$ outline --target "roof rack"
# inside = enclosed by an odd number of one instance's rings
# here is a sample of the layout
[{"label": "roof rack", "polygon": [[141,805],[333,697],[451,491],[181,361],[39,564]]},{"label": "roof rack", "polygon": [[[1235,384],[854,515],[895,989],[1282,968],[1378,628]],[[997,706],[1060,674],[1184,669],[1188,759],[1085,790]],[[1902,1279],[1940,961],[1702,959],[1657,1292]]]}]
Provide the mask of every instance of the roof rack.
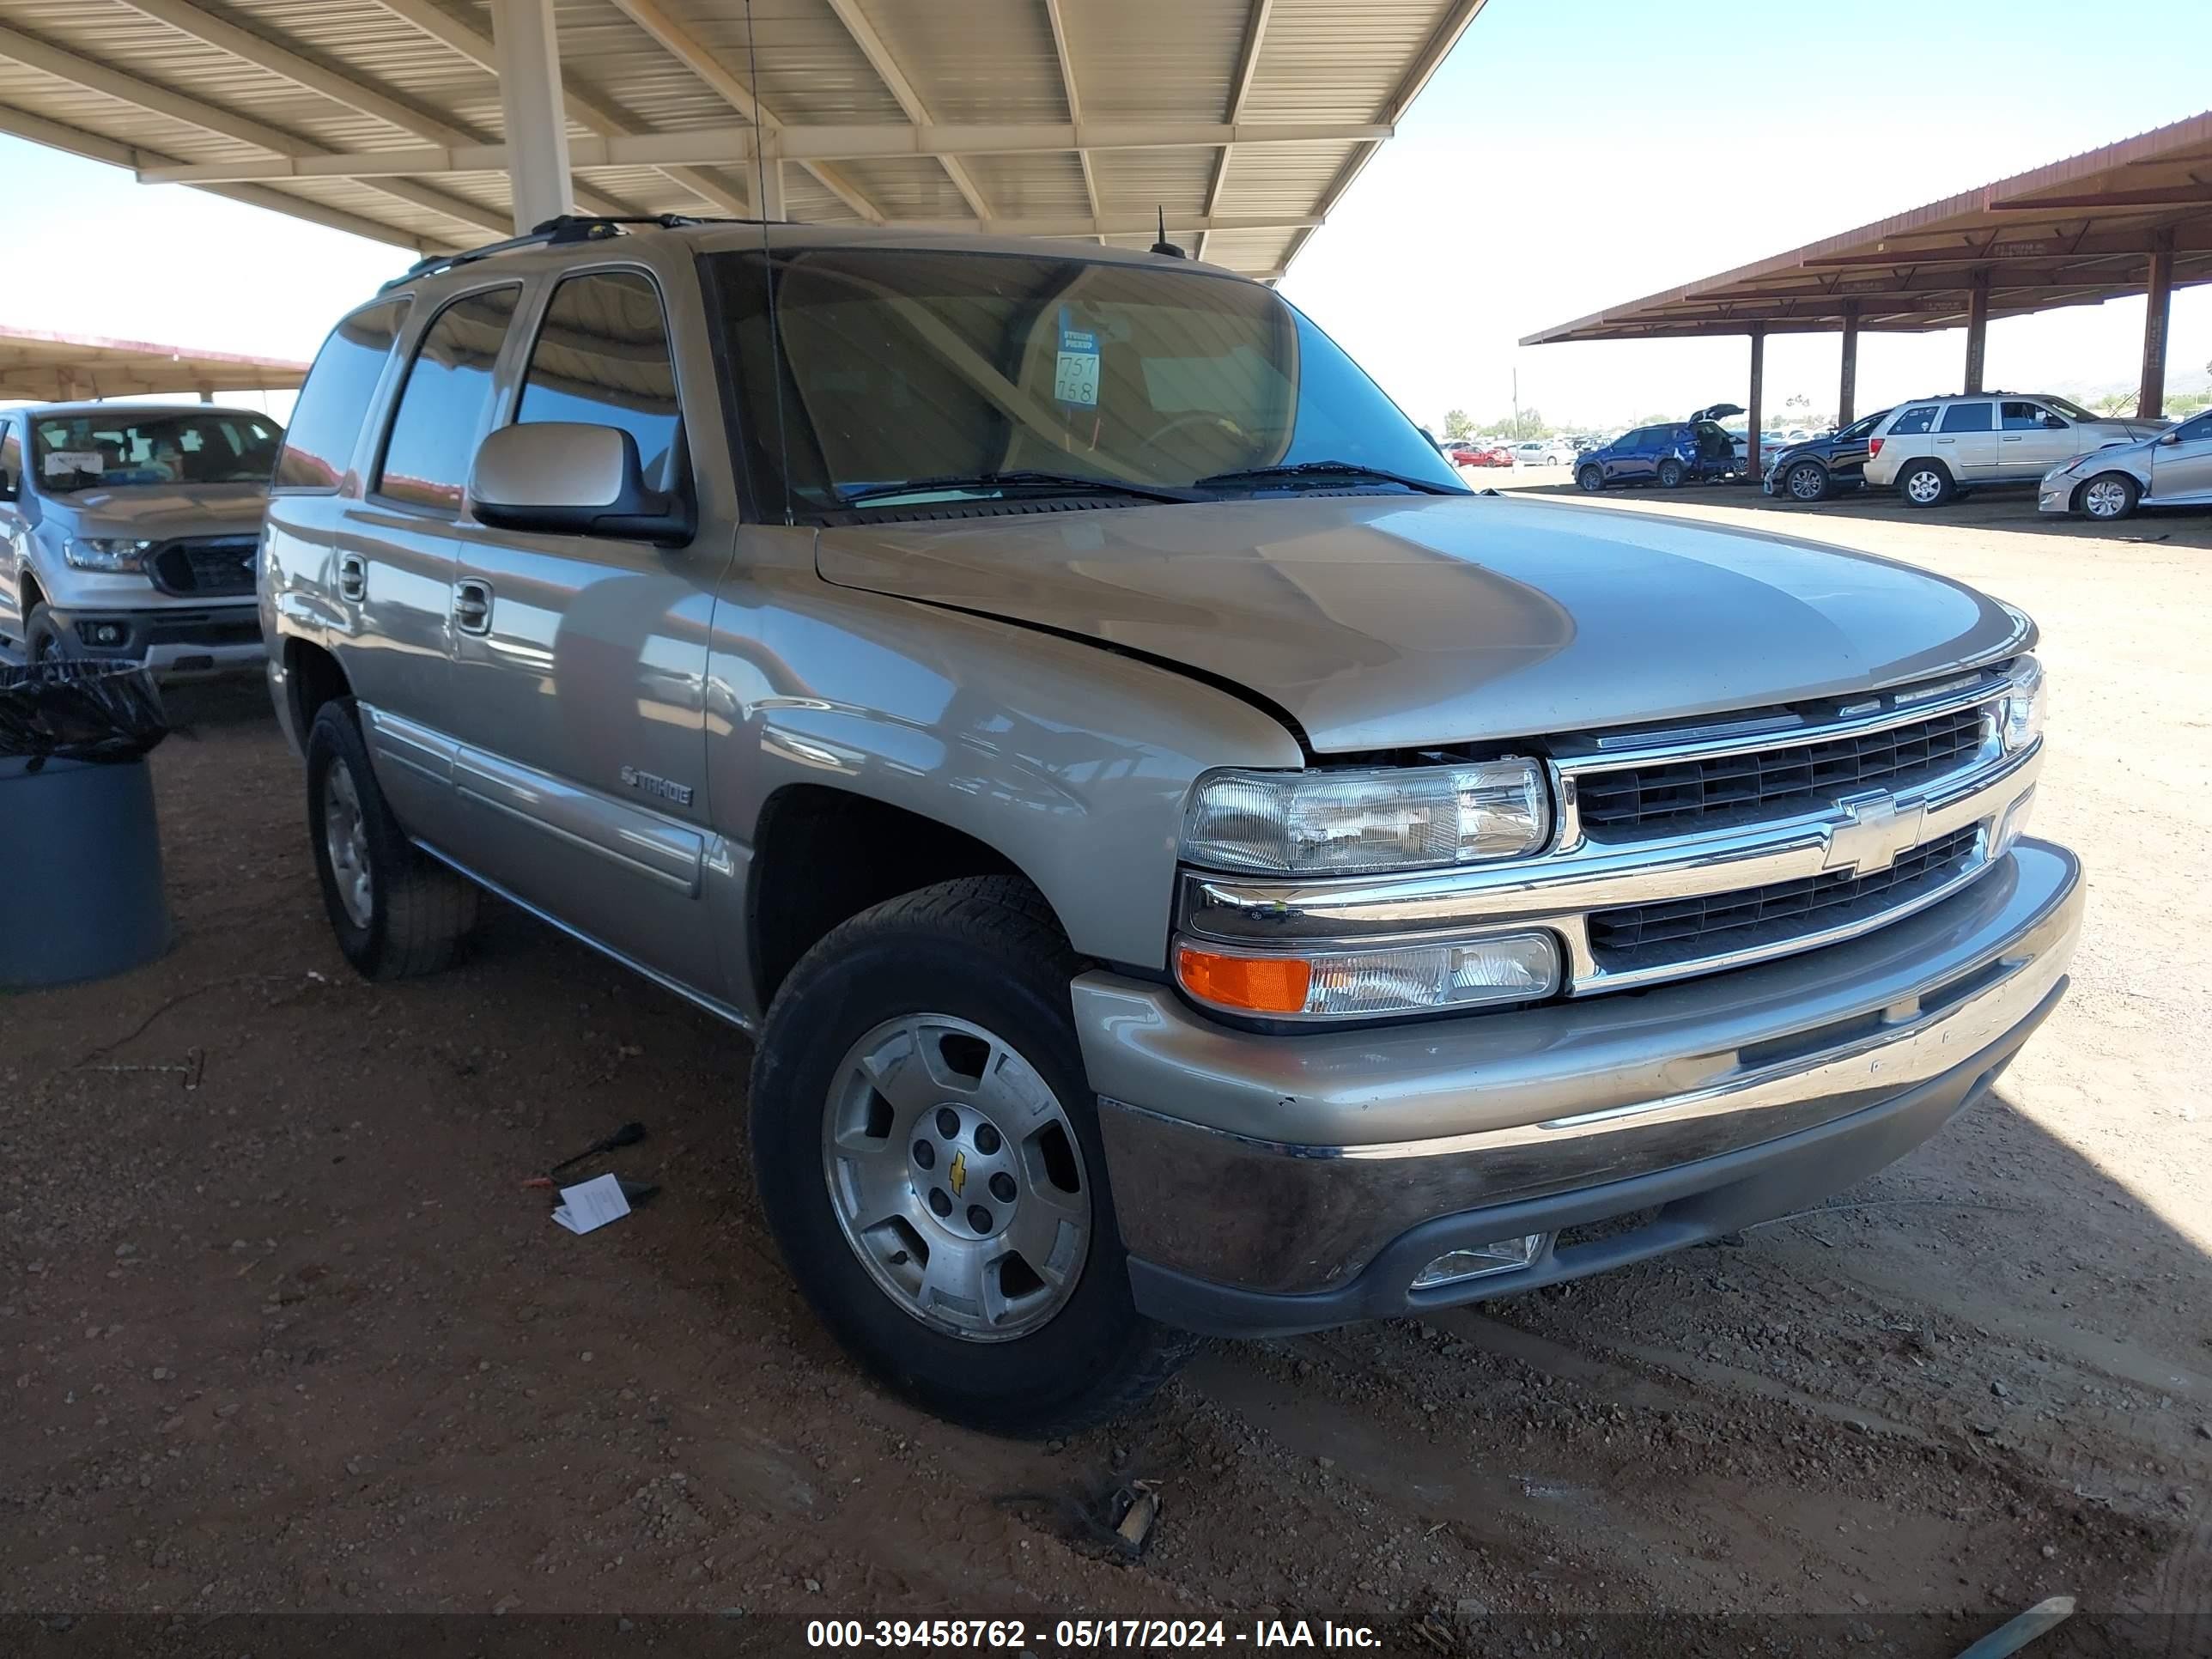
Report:
[{"label": "roof rack", "polygon": [[752,223],[757,221],[674,214],[630,216],[561,215],[540,222],[526,234],[464,251],[426,257],[380,287],[382,293],[424,276],[447,270],[489,257],[528,247],[554,246],[604,239],[626,234],[624,227],[637,226],[670,229],[713,223]]}]

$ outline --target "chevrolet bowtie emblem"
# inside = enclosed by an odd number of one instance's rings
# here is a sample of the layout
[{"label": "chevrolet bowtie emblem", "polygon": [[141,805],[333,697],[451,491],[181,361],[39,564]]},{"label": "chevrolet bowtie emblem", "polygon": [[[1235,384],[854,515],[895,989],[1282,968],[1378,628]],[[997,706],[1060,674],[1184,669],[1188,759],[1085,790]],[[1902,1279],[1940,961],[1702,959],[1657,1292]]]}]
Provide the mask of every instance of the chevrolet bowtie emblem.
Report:
[{"label": "chevrolet bowtie emblem", "polygon": [[948,1170],[948,1180],[953,1194],[957,1198],[963,1194],[966,1165],[964,1151],[955,1153]]},{"label": "chevrolet bowtie emblem", "polygon": [[1890,869],[1898,855],[1919,843],[1925,811],[1923,803],[1900,806],[1893,796],[1883,792],[1847,799],[1838,803],[1848,821],[1828,828],[1824,870],[1848,871],[1860,877]]}]

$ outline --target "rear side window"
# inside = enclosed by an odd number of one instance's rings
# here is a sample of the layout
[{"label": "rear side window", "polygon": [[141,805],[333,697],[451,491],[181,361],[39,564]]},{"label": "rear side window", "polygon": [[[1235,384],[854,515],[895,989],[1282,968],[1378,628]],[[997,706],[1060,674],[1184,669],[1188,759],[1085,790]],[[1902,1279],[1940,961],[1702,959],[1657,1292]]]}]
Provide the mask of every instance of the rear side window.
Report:
[{"label": "rear side window", "polygon": [[1969,403],[1952,405],[1945,410],[1940,428],[1943,433],[1966,433],[1985,432],[1993,429],[1990,404],[1984,403]]},{"label": "rear side window", "polygon": [[1925,434],[1931,431],[1937,411],[1935,405],[1909,408],[1898,417],[1888,435],[1898,436]]},{"label": "rear side window", "polygon": [[402,298],[364,307],[343,319],[322,344],[300,394],[277,464],[274,482],[278,488],[335,492],[342,481],[370,401],[411,301]]},{"label": "rear side window", "polygon": [[678,477],[678,396],[665,318],[658,290],[640,273],[608,271],[566,277],[555,290],[533,345],[516,422],[580,422],[622,428],[635,438],[646,484],[659,491],[673,488]]},{"label": "rear side window", "polygon": [[470,466],[489,411],[493,388],[493,372],[519,301],[519,285],[469,294],[447,305],[426,331],[409,368],[374,489],[384,498],[415,506],[458,513]]}]

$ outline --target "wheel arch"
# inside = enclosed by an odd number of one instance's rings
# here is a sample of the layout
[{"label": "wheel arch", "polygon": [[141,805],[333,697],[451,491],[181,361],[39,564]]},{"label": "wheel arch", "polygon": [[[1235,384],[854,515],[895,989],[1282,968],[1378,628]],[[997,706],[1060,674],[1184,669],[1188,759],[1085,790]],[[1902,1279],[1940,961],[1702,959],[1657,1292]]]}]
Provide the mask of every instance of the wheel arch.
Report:
[{"label": "wheel arch", "polygon": [[884,901],[943,882],[975,876],[1011,875],[1037,891],[1064,938],[1068,931],[1042,884],[1005,851],[968,832],[904,806],[827,784],[785,783],[763,803],[754,837],[746,892],[747,935],[753,999],[764,1010],[805,952],[839,924]]}]

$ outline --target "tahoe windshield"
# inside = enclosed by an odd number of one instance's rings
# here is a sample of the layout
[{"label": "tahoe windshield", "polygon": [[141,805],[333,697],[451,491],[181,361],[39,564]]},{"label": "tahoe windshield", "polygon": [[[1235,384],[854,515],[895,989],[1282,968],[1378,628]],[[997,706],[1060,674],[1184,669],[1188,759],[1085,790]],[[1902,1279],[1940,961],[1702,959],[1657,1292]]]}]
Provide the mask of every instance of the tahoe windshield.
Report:
[{"label": "tahoe windshield", "polygon": [[229,411],[117,410],[33,416],[31,423],[33,443],[33,469],[40,489],[50,493],[131,485],[266,483],[270,477],[283,435],[283,428],[266,416]]},{"label": "tahoe windshield", "polygon": [[746,463],[762,509],[780,516],[787,502],[799,514],[860,506],[871,510],[1049,495],[1190,501],[1310,489],[1468,493],[1451,466],[1400,410],[1321,331],[1263,286],[1185,269],[1039,255],[844,248],[777,250],[772,307],[759,252],[708,256],[732,350]]}]

